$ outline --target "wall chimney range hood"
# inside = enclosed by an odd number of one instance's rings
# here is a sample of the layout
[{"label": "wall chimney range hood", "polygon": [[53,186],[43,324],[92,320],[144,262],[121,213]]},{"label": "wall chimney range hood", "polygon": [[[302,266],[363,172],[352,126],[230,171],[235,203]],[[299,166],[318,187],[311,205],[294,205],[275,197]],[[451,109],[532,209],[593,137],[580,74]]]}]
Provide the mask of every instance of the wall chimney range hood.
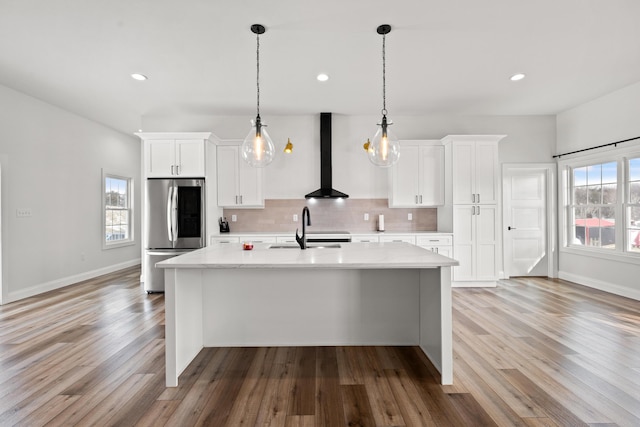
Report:
[{"label": "wall chimney range hood", "polygon": [[348,195],[332,188],[332,140],[331,113],[320,113],[320,155],[321,177],[321,187],[317,190],[305,195],[305,198],[348,198]]}]

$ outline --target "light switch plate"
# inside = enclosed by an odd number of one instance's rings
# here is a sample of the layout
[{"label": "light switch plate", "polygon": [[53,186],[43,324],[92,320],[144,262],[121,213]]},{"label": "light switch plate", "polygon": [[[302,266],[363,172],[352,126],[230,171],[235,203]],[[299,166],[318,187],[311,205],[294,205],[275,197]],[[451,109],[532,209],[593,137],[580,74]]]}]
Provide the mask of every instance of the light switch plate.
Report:
[{"label": "light switch plate", "polygon": [[408,213],[408,221],[412,221],[413,217],[412,219],[412,213]]},{"label": "light switch plate", "polygon": [[237,220],[237,215],[233,214],[235,215],[232,215],[232,222],[236,222]]},{"label": "light switch plate", "polygon": [[293,222],[297,222],[298,220],[298,216],[297,214],[293,214]]},{"label": "light switch plate", "polygon": [[364,221],[368,221],[369,219],[369,215],[368,213],[364,213]]}]

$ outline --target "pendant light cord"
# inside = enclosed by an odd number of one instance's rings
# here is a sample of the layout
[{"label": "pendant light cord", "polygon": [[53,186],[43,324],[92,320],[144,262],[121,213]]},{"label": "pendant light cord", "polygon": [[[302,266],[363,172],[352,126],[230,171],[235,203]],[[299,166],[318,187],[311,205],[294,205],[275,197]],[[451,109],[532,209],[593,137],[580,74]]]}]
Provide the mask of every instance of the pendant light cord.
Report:
[{"label": "pendant light cord", "polygon": [[383,71],[382,75],[383,87],[383,107],[382,112],[383,116],[386,116],[387,112],[386,107],[386,34],[383,34],[382,53],[382,57]]},{"label": "pendant light cord", "polygon": [[260,45],[259,38],[259,33],[257,33],[256,36],[257,41],[256,58],[256,68],[257,70],[256,75],[257,97],[257,115],[259,118],[260,100],[260,95],[259,76],[260,68],[259,63],[260,65],[259,58]]}]

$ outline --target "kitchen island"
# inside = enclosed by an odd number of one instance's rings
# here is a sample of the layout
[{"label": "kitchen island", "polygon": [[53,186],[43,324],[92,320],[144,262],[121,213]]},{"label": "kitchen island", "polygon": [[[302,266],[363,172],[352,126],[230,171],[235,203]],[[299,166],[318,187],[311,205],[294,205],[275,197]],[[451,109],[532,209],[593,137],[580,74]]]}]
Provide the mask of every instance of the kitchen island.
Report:
[{"label": "kitchen island", "polygon": [[311,248],[306,250],[274,244],[256,244],[252,250],[243,250],[242,244],[223,244],[215,245],[158,263],[158,267],[165,269],[166,386],[178,386],[178,377],[204,347],[254,346],[418,345],[441,373],[441,384],[451,384],[453,379],[451,284],[451,266],[457,265],[457,261],[407,243],[342,243],[336,247]]}]

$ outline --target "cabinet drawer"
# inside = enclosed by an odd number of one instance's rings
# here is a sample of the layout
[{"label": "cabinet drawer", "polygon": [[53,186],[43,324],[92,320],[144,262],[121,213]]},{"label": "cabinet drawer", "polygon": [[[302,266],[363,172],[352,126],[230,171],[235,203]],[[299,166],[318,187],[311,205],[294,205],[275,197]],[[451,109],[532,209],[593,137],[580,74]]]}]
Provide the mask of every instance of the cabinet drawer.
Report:
[{"label": "cabinet drawer", "polygon": [[379,237],[376,235],[351,235],[352,242],[374,242],[376,243],[379,242]]},{"label": "cabinet drawer", "polygon": [[235,236],[221,237],[216,236],[210,238],[210,243],[213,244],[224,244],[235,243],[239,243],[239,237]]},{"label": "cabinet drawer", "polygon": [[418,246],[452,246],[452,236],[429,236],[419,235],[416,239]]},{"label": "cabinet drawer", "polygon": [[379,239],[380,242],[405,242],[410,243],[415,245],[416,244],[416,240],[414,235],[387,235],[383,236],[380,236]]},{"label": "cabinet drawer", "polygon": [[276,238],[276,242],[279,243],[296,243],[297,245],[297,242],[295,238],[295,235],[291,236],[277,236]]},{"label": "cabinet drawer", "polygon": [[276,236],[272,236],[250,235],[241,235],[239,236],[238,237],[240,242],[251,242],[255,244],[256,243],[276,243],[277,241]]}]

